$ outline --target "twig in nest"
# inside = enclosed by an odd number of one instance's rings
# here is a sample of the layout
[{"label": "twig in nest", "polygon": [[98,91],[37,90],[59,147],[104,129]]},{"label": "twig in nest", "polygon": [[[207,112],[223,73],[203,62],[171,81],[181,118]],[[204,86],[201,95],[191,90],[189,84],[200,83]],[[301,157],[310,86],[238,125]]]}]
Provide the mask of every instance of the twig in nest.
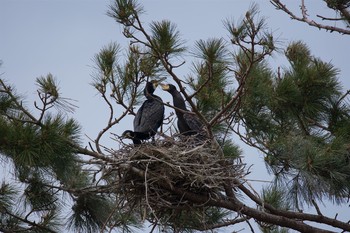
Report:
[{"label": "twig in nest", "polygon": [[[114,157],[121,161],[111,165],[113,170],[118,170],[120,174],[118,181],[118,186],[122,187],[120,195],[124,195],[128,203],[142,205],[151,211],[152,215],[156,222],[162,221],[159,217],[163,218],[163,221],[168,217],[175,221],[176,217],[183,211],[198,211],[206,206],[204,202],[202,206],[188,201],[182,196],[177,196],[172,190],[175,188],[181,188],[193,193],[200,193],[212,198],[216,198],[220,196],[225,183],[231,180],[242,179],[245,175],[244,165],[238,160],[223,157],[221,149],[209,142],[201,144],[197,141],[192,141],[189,139],[186,141],[177,141],[175,140],[171,143],[167,142],[157,141],[156,145],[150,144],[143,144],[137,147],[124,147],[114,153]],[[171,210],[176,210],[175,214]],[[167,213],[165,217],[163,213]]]}]

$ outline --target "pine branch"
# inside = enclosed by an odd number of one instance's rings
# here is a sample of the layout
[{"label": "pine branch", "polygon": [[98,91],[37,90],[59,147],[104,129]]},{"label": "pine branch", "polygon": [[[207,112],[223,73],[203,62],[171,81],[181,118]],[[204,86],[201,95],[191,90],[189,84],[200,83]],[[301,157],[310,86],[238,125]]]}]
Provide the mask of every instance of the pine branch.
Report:
[{"label": "pine branch", "polygon": [[[100,141],[103,135],[110,129],[115,125],[119,123],[121,119],[122,119],[127,115],[128,111],[124,111],[122,115],[117,118],[113,119],[114,117],[114,109],[111,103],[106,96],[105,93],[102,93],[103,100],[105,101],[108,106],[109,110],[109,118],[107,122],[107,124],[98,134],[95,140],[94,140],[97,151],[101,154],[102,154],[102,151],[100,147]],[[132,106],[131,105],[126,109],[131,109]]]},{"label": "pine branch", "polygon": [[339,99],[336,104],[337,107],[343,99],[344,100],[350,93],[350,90],[347,90]]},{"label": "pine branch", "polygon": [[[107,105],[109,109],[109,117],[107,121],[107,125],[99,132],[95,140],[94,139],[96,149],[99,153],[103,153],[100,146],[100,141],[103,135],[110,129],[115,125],[119,123],[121,119],[125,117],[127,113],[131,111],[134,100],[136,97],[136,93],[137,87],[132,94],[132,100],[128,106],[125,105],[122,96],[120,95],[119,88],[120,88],[115,82],[114,72],[116,60],[119,50],[119,44],[111,44],[107,47],[102,49],[99,54],[95,55],[95,61],[97,65],[102,77],[98,76],[94,85],[94,86],[98,91],[101,94],[102,98]],[[111,88],[111,94],[109,94],[110,97],[114,97],[119,105],[123,106],[126,110],[117,118],[114,117],[114,110],[113,106],[111,102],[107,96],[107,86],[109,83],[112,87]],[[117,93],[117,97],[113,94]]]},{"label": "pine branch", "polygon": [[81,154],[88,155],[100,160],[112,163],[113,163],[117,161],[112,158],[104,155],[104,154],[92,151],[85,148],[81,147],[78,145],[71,143],[70,144],[71,146],[76,149],[76,152]]},{"label": "pine branch", "polygon": [[299,219],[305,221],[309,221],[326,224],[346,231],[350,231],[350,225],[344,222],[336,220],[336,219],[326,217],[321,214],[322,215],[316,215],[299,212],[295,212],[289,211],[279,210],[267,203],[264,203],[261,199],[257,197],[246,188],[241,182],[237,181],[239,185],[237,187],[243,192],[252,200],[258,205],[263,207],[269,211],[270,213],[292,219]]},{"label": "pine branch", "polygon": [[250,219],[249,217],[247,218],[240,218],[236,217],[236,218],[230,220],[226,220],[221,223],[206,226],[205,224],[203,227],[199,228],[197,228],[197,230],[202,231],[214,230],[215,229],[224,227],[228,226],[232,226],[239,223],[246,221]]},{"label": "pine branch", "polygon": [[323,215],[320,210],[320,209],[317,204],[315,200],[312,200],[312,204],[313,204],[316,210],[317,214],[323,216]]},{"label": "pine branch", "polygon": [[285,5],[279,0],[270,0],[270,2],[277,8],[275,9],[281,10],[288,14],[292,19],[302,22],[306,23],[312,27],[316,27],[320,29],[325,29],[326,31],[335,32],[346,35],[350,35],[350,30],[338,27],[326,25],[318,23],[313,20],[309,19],[306,12],[306,7],[304,1],[304,0],[301,1],[301,7],[302,17],[300,17],[296,15],[288,9],[286,5]]},{"label": "pine branch", "polygon": [[40,124],[42,120],[46,111],[52,107],[54,106],[50,105],[52,106],[48,106],[53,103],[52,102],[48,100],[50,96],[46,93],[45,93],[43,97],[42,94],[41,94],[38,89],[37,92],[39,98],[43,105],[42,107],[39,107],[36,102],[35,100],[34,104],[35,108],[39,110],[41,112],[39,117],[37,121],[38,121]]},{"label": "pine branch", "polygon": [[27,109],[23,107],[22,103],[19,103],[18,100],[12,92],[12,91],[11,87],[7,86],[1,78],[0,81],[0,85],[2,86],[3,90],[0,90],[0,92],[3,92],[7,94],[11,99],[18,109],[24,113],[30,120],[22,120],[8,116],[12,119],[14,119],[25,122],[40,125],[40,123]]},{"label": "pine branch", "polygon": [[[237,200],[229,202],[224,200],[211,200],[206,197],[196,194],[185,191],[178,188],[174,188],[173,191],[175,193],[186,198],[187,199],[199,204],[203,204],[204,203],[208,205],[221,207],[232,210],[237,212],[254,218],[257,220],[281,226],[286,227],[300,231],[301,232],[330,233],[333,231],[324,230],[315,227],[309,226],[301,222],[291,219],[290,219],[277,215],[266,213],[249,207]],[[350,227],[346,224],[346,228]]]},{"label": "pine branch", "polygon": [[332,18],[326,17],[319,15],[315,15],[318,17],[323,20],[332,21],[342,21],[346,19],[344,18]]},{"label": "pine branch", "polygon": [[[22,222],[26,223],[31,226],[37,228],[46,232],[56,233],[56,231],[54,231],[47,227],[40,224],[38,224],[34,221],[31,221],[26,218],[22,218],[18,216],[13,214],[10,212],[5,208],[2,209],[6,212],[5,213],[14,218]],[[31,227],[30,229],[32,229]]]}]

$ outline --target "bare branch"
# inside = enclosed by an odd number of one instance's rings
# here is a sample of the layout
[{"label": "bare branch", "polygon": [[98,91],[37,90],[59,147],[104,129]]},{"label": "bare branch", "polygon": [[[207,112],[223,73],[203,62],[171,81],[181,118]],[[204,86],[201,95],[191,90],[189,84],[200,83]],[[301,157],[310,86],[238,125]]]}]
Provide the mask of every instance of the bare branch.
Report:
[{"label": "bare branch", "polygon": [[[301,9],[302,17],[298,16],[288,9],[288,7],[279,0],[270,0],[271,3],[275,6],[277,10],[281,10],[288,14],[291,18],[292,19],[302,22],[306,23],[311,26],[316,27],[320,29],[323,29],[330,32],[337,32],[341,34],[348,35],[350,35],[350,30],[338,27],[322,24],[314,21],[309,18],[306,12],[306,7],[304,3],[304,0],[301,1]],[[344,12],[341,13],[348,14],[350,14],[345,10],[347,9],[343,9]],[[347,17],[344,18],[348,19]],[[327,18],[322,18],[325,19]]]}]

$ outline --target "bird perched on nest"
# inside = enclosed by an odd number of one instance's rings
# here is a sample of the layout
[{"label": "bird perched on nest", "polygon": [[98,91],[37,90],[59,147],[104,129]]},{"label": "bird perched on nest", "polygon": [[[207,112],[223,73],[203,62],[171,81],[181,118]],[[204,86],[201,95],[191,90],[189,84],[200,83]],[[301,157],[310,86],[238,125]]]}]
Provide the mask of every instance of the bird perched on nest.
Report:
[{"label": "bird perched on nest", "polygon": [[175,108],[176,106],[175,112],[178,118],[178,123],[177,121],[178,128],[181,134],[186,136],[197,135],[198,135],[200,139],[204,139],[206,136],[206,134],[203,128],[203,124],[202,123],[194,113],[188,111],[186,107],[185,101],[181,94],[176,88],[174,85],[170,84],[159,84],[161,85],[163,90],[168,92],[172,95],[173,99],[173,104]]},{"label": "bird perched on nest", "polygon": [[164,116],[164,106],[162,100],[159,96],[153,94],[159,83],[165,79],[164,77],[163,79],[148,81],[144,89],[144,94],[147,99],[141,106],[136,114],[133,123],[134,131],[128,130],[124,131],[122,135],[123,138],[127,138],[132,139],[134,144],[141,144],[141,141],[149,139],[152,137],[154,141],[154,136],[159,128],[162,124]]}]

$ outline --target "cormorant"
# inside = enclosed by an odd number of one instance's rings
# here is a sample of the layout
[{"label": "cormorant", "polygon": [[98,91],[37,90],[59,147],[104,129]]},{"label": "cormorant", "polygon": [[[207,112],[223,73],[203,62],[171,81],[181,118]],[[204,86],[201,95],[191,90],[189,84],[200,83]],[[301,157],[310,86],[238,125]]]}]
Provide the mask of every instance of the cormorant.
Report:
[{"label": "cormorant", "polygon": [[178,118],[178,123],[177,121],[178,128],[181,134],[184,135],[188,136],[198,134],[202,139],[205,138],[205,132],[203,128],[203,124],[202,123],[195,114],[192,113],[187,110],[185,102],[179,91],[178,92],[176,88],[174,85],[170,84],[159,84],[161,85],[163,90],[168,92],[172,95],[173,99],[173,103],[174,107],[179,108],[174,110]]},{"label": "cormorant", "polygon": [[133,123],[134,127],[134,131],[129,130],[123,131],[122,137],[132,139],[134,144],[141,144],[141,140],[146,140],[152,137],[154,140],[154,136],[158,129],[162,124],[164,116],[164,106],[162,100],[159,96],[153,94],[159,83],[165,79],[161,79],[159,80],[153,80],[146,83],[144,90],[144,94],[147,99],[142,105],[139,109],[134,119]]}]

